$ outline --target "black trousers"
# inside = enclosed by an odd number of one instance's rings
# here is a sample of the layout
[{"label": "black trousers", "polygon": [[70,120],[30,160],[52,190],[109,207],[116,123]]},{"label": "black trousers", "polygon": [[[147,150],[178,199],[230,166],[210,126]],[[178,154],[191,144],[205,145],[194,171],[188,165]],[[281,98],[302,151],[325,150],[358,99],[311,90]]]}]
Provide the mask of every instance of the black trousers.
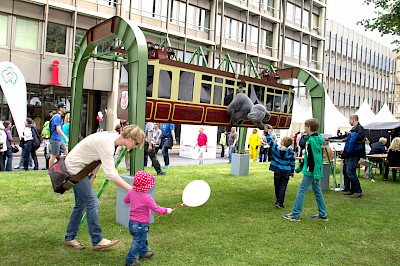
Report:
[{"label": "black trousers", "polygon": [[144,154],[145,158],[149,157],[152,162],[152,166],[153,166],[157,173],[157,174],[161,172],[161,167],[156,155],[155,150],[155,146],[153,145],[151,152],[148,149],[149,145],[146,141],[145,143],[144,148]]},{"label": "black trousers", "polygon": [[274,173],[274,182],[275,190],[276,202],[280,204],[283,204],[284,202],[287,185],[289,180],[289,176],[284,176]]}]

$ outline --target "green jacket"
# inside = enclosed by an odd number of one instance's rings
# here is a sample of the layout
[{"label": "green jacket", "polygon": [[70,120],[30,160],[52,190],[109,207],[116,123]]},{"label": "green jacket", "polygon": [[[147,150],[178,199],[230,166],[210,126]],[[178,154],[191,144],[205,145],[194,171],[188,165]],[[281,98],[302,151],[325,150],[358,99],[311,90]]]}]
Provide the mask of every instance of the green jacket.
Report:
[{"label": "green jacket", "polygon": [[314,180],[319,180],[323,177],[323,173],[322,168],[323,164],[322,145],[324,142],[323,138],[317,133],[313,133],[305,137],[306,144],[303,163],[299,165],[296,169],[297,174],[303,170],[303,174],[309,176],[313,176]]}]

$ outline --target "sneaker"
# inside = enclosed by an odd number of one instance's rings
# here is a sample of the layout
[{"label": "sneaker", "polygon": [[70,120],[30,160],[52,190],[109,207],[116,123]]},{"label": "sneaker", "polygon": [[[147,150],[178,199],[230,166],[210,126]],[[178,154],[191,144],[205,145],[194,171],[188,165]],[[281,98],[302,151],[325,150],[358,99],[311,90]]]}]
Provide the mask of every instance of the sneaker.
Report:
[{"label": "sneaker", "polygon": [[283,214],[282,217],[287,220],[289,221],[293,221],[300,222],[300,218],[296,218],[291,214],[293,213],[288,213],[290,214]]},{"label": "sneaker", "polygon": [[353,194],[349,196],[352,198],[359,198],[363,196],[363,194],[361,193],[353,193]]},{"label": "sneaker", "polygon": [[275,206],[280,209],[281,209],[285,208],[284,204],[278,203],[276,203]]},{"label": "sneaker", "polygon": [[343,191],[343,195],[352,195],[353,193],[349,191]]},{"label": "sneaker", "polygon": [[13,168],[15,169],[20,169],[24,167],[22,166],[18,165]]},{"label": "sneaker", "polygon": [[327,214],[326,214],[323,216],[322,216],[318,214],[310,216],[309,217],[309,218],[319,220],[325,221],[325,222],[329,221]]},{"label": "sneaker", "polygon": [[156,174],[158,175],[164,175],[168,172],[164,171],[160,171],[160,172]]},{"label": "sneaker", "polygon": [[169,167],[169,165],[165,165],[161,168],[166,169],[170,168]]},{"label": "sneaker", "polygon": [[143,259],[148,259],[154,256],[154,252],[150,251],[148,251],[142,256],[138,258]]}]

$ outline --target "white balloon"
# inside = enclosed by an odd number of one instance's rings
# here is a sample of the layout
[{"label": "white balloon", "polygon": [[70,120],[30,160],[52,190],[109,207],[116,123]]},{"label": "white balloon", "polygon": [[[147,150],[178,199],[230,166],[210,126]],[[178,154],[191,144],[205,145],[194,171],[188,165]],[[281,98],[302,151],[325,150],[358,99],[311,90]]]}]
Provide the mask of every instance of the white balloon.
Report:
[{"label": "white balloon", "polygon": [[187,206],[192,207],[196,207],[201,205],[205,203],[209,199],[211,191],[210,187],[207,182],[206,182],[202,180],[195,180],[191,182],[185,187],[185,188],[182,195],[182,202]]}]

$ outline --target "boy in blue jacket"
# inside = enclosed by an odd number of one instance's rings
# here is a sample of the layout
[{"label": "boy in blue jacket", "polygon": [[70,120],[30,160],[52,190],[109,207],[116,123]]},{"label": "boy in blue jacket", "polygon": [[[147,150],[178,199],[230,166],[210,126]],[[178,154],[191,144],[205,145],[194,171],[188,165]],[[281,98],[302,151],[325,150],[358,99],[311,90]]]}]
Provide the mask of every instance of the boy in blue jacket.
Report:
[{"label": "boy in blue jacket", "polygon": [[267,141],[270,146],[270,149],[273,156],[271,161],[269,170],[274,171],[274,179],[275,193],[276,199],[275,206],[278,208],[285,208],[284,204],[284,200],[287,186],[290,176],[293,176],[294,172],[295,164],[295,160],[294,151],[290,147],[293,141],[290,137],[286,136],[281,140],[281,144],[280,146],[276,144],[270,134],[272,134],[272,129],[269,129],[266,137]]},{"label": "boy in blue jacket", "polygon": [[314,118],[305,121],[304,129],[306,134],[308,134],[305,139],[306,144],[303,163],[296,169],[297,174],[303,170],[303,179],[299,187],[292,211],[291,213],[282,215],[284,219],[291,221],[300,221],[300,217],[302,210],[307,189],[312,184],[312,189],[315,195],[318,207],[318,214],[311,216],[309,218],[328,221],[324,199],[320,186],[320,180],[323,176],[322,165],[323,165],[322,146],[324,142],[323,138],[316,132],[319,127],[319,121]]}]

